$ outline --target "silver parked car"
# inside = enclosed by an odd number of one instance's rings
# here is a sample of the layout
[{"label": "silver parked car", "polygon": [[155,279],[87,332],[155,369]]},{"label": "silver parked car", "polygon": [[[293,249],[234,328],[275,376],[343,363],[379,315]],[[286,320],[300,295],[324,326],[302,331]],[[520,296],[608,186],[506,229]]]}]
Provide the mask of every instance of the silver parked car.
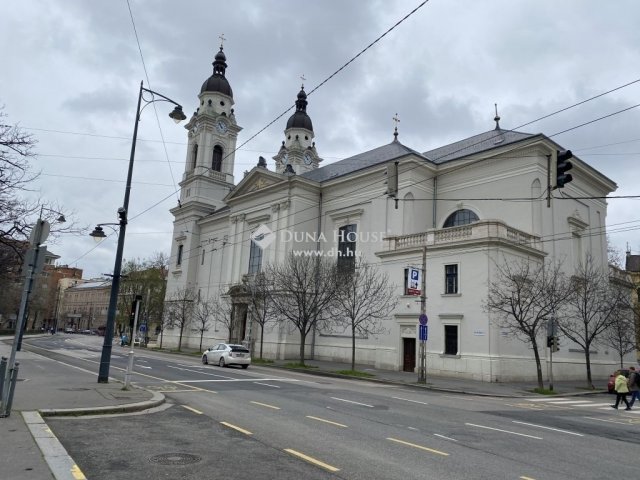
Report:
[{"label": "silver parked car", "polygon": [[251,363],[250,351],[242,345],[221,343],[215,346],[211,347],[204,352],[202,358],[202,363],[206,365],[210,363],[219,365],[221,368],[229,365],[239,365],[246,370]]}]

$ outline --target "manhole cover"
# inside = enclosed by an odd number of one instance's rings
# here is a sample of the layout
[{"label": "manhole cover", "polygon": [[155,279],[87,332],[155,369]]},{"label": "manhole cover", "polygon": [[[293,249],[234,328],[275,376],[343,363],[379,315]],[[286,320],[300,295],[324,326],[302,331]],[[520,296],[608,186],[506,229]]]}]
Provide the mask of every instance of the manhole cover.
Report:
[{"label": "manhole cover", "polygon": [[150,463],[155,463],[163,465],[185,465],[200,462],[202,457],[195,455],[183,453],[166,453],[164,454],[160,454],[149,458]]}]

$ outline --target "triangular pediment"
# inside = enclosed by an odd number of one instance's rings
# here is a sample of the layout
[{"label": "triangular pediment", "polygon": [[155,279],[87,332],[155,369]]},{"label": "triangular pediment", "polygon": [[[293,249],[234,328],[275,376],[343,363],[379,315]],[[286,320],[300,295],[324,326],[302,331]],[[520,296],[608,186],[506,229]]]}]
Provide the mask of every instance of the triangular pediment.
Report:
[{"label": "triangular pediment", "polygon": [[229,193],[225,199],[226,202],[234,198],[260,191],[272,186],[286,181],[287,177],[283,175],[273,172],[261,167],[255,167],[250,173],[246,175],[238,185]]}]

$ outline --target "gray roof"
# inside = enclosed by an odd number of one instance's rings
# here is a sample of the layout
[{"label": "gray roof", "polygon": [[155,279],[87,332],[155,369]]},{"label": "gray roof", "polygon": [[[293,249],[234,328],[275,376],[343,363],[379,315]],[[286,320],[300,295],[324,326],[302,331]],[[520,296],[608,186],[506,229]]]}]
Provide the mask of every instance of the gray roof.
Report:
[{"label": "gray roof", "polygon": [[498,129],[494,129],[445,146],[422,153],[436,164],[441,164],[445,162],[475,154],[484,151],[489,150],[513,143],[532,137],[537,135],[508,130]]},{"label": "gray roof", "polygon": [[422,154],[396,141],[394,141],[388,144],[374,149],[310,171],[299,176],[317,182],[322,182],[345,175],[407,155],[412,154],[422,158],[426,161],[430,160]]}]

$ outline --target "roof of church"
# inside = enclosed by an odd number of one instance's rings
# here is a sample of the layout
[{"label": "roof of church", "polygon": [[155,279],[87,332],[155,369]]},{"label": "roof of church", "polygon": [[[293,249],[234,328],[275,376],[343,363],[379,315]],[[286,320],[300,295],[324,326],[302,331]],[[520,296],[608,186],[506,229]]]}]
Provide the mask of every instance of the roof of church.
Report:
[{"label": "roof of church", "polygon": [[394,141],[388,144],[374,149],[310,171],[299,176],[315,181],[321,182],[352,173],[359,170],[410,154],[413,154],[428,160],[424,155],[404,145],[397,141]]},{"label": "roof of church", "polygon": [[517,142],[524,139],[536,136],[537,135],[507,130],[497,128],[468,138],[457,142],[422,153],[436,164],[441,164],[451,160],[457,159],[505,145]]},{"label": "roof of church", "polygon": [[296,110],[288,120],[286,125],[286,129],[293,128],[302,128],[313,131],[312,122],[306,111],[306,107],[308,103],[306,99],[307,97],[303,86],[297,96],[296,105]]},{"label": "roof of church", "polygon": [[225,72],[227,67],[226,58],[221,45],[220,50],[216,55],[213,64],[213,74],[202,84],[201,93],[208,92],[217,92],[222,93],[230,97],[233,97],[233,93],[230,85],[225,76]]}]

